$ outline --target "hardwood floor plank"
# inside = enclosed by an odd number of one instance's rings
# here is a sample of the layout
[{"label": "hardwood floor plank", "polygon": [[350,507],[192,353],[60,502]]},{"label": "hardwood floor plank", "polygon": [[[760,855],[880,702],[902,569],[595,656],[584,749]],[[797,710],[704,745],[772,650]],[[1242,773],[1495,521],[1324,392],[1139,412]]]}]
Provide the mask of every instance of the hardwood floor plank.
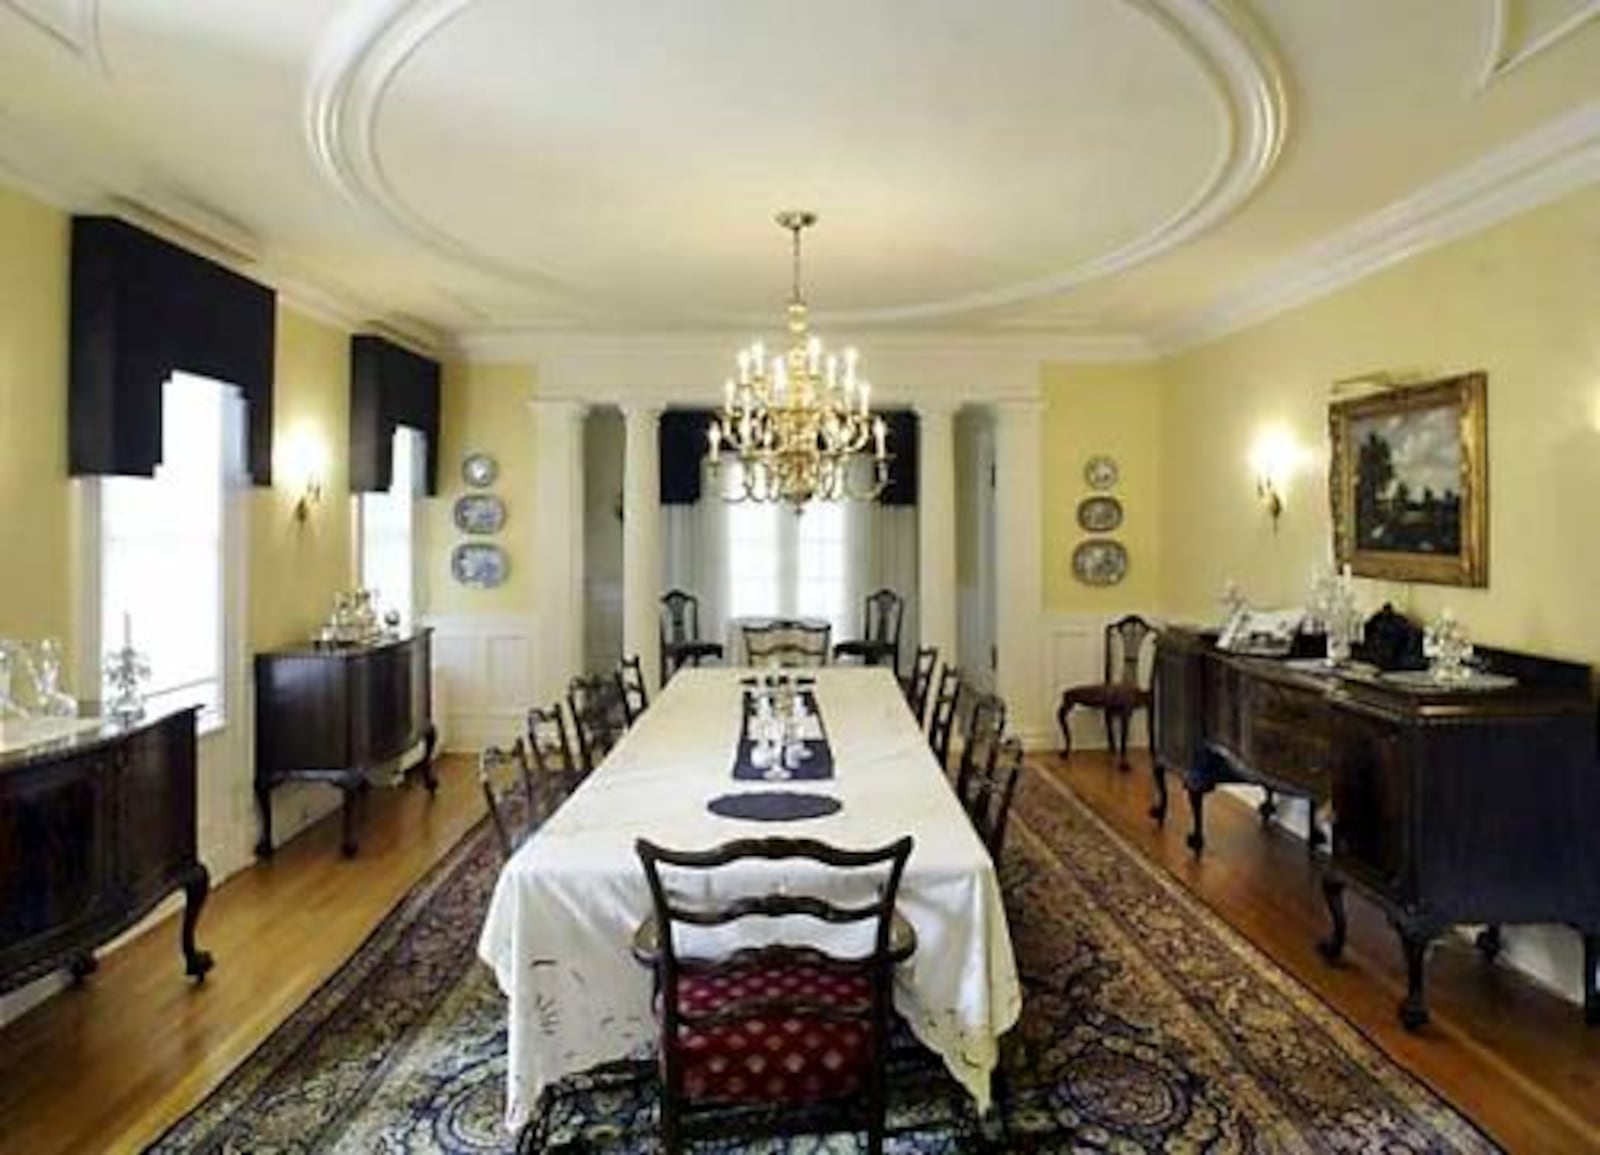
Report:
[{"label": "hardwood floor plank", "polygon": [[1252,807],[1220,793],[1207,806],[1207,848],[1198,859],[1183,844],[1189,825],[1188,805],[1176,788],[1165,826],[1158,826],[1146,813],[1154,795],[1147,758],[1135,757],[1132,771],[1120,772],[1103,752],[1081,752],[1067,761],[1044,753],[1030,758],[1035,771],[1059,775],[1109,824],[1267,954],[1346,1017],[1381,1049],[1473,1118],[1509,1150],[1541,1155],[1600,1151],[1600,1029],[1585,1026],[1580,1009],[1504,966],[1488,966],[1468,941],[1442,941],[1429,955],[1428,982],[1433,1022],[1418,1033],[1403,1030],[1394,1011],[1405,990],[1404,968],[1393,932],[1380,912],[1352,890],[1349,894],[1350,935],[1343,961],[1329,965],[1314,946],[1328,928],[1318,878],[1303,842],[1262,824]]}]

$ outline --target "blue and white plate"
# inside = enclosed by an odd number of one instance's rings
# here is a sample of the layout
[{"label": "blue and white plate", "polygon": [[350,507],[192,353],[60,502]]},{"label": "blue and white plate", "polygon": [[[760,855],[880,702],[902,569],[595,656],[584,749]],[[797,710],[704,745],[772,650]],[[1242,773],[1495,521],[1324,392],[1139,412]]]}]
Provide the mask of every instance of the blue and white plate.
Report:
[{"label": "blue and white plate", "polygon": [[451,574],[457,582],[466,586],[486,589],[498,587],[504,583],[509,575],[509,559],[504,550],[497,545],[482,543],[463,543],[455,547],[451,556]]},{"label": "blue and white plate", "polygon": [[461,496],[454,502],[453,517],[457,529],[464,533],[476,535],[491,535],[500,532],[506,522],[506,508],[502,499],[496,495],[476,493]]}]

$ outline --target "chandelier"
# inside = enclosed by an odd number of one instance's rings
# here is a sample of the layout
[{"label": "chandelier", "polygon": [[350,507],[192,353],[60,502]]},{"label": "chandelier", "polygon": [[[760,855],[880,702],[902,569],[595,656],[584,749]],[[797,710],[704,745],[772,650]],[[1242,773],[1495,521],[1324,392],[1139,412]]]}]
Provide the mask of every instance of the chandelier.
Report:
[{"label": "chandelier", "polygon": [[775,221],[792,235],[793,285],[787,312],[788,349],[769,358],[761,341],[737,354],[737,377],[726,381],[723,407],[708,429],[708,461],[715,480],[724,449],[736,458],[739,468],[734,487],[723,495],[727,501],[788,502],[799,508],[811,500],[869,500],[882,492],[889,479],[885,422],[869,410],[871,385],[858,375],[858,356],[853,347],[840,355],[825,352],[820,338],[810,332],[807,306],[801,292],[801,233],[818,221],[813,212],[794,210],[778,213]]}]

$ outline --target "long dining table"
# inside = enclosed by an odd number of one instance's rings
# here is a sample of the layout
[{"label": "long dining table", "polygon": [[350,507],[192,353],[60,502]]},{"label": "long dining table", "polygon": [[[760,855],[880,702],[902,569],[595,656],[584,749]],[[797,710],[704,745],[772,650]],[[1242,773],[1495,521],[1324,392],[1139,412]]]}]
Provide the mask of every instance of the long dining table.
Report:
[{"label": "long dining table", "polygon": [[[889,669],[835,666],[816,671],[810,691],[831,758],[830,777],[775,782],[734,777],[745,717],[744,688],[751,672],[734,668],[682,669],[584,784],[508,859],[497,881],[478,947],[509,1001],[507,1126],[518,1130],[530,1119],[542,1090],[563,1077],[611,1061],[647,1054],[659,1036],[652,1010],[652,979],[630,953],[631,937],[652,906],[634,843],[640,837],[677,849],[704,849],[739,837],[803,836],[850,848],[878,847],[909,833],[915,842],[901,885],[897,907],[919,936],[916,954],[897,970],[893,999],[900,1015],[986,1112],[1000,1036],[1018,1020],[1022,998],[995,866],[979,841]],[[710,801],[732,794],[788,791],[827,796],[840,804],[833,814],[795,822],[722,818],[708,809]],[[785,879],[796,891],[825,879]]]}]

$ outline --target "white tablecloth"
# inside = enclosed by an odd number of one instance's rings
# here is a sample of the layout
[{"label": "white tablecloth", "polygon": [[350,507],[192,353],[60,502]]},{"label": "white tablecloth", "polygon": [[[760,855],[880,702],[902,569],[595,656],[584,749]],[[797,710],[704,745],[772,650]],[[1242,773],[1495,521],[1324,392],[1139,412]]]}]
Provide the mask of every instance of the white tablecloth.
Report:
[{"label": "white tablecloth", "polygon": [[[918,951],[896,976],[895,1004],[921,1041],[941,1056],[953,1074],[987,1110],[999,1036],[1016,1022],[1021,991],[994,866],[950,790],[888,669],[834,668],[818,671],[816,698],[833,747],[836,774],[832,780],[771,784],[731,778],[741,710],[739,669],[682,670],[598,770],[505,866],[498,880],[478,948],[509,1000],[507,1124],[515,1130],[527,1121],[542,1088],[568,1074],[626,1056],[657,1038],[649,975],[628,952],[632,933],[650,910],[648,889],[633,846],[637,836],[677,849],[704,849],[736,837],[800,834],[851,848],[877,847],[909,832],[916,842],[901,885],[898,908],[918,931]],[[786,788],[835,795],[844,807],[833,816],[796,823],[755,823],[718,818],[706,810],[706,801],[726,792]]]}]

